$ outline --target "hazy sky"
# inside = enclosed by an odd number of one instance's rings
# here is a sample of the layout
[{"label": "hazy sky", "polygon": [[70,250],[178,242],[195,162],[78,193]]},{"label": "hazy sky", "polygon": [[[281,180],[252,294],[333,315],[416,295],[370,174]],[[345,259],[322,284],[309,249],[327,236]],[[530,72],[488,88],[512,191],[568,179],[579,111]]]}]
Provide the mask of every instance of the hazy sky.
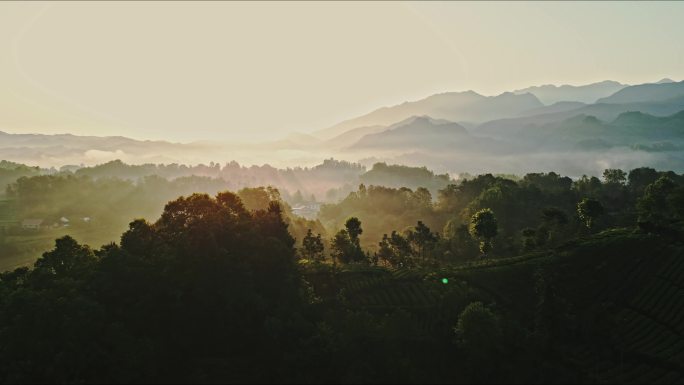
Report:
[{"label": "hazy sky", "polygon": [[539,84],[581,84],[610,79],[632,84],[656,81],[664,77],[684,80],[684,2],[602,3],[580,2],[550,3],[415,3],[403,2],[359,3],[268,3],[178,2],[0,3],[0,8],[0,127],[1,131],[130,136],[136,138],[180,141],[279,137],[294,131],[310,132],[383,106],[446,91],[474,90],[487,95]]}]

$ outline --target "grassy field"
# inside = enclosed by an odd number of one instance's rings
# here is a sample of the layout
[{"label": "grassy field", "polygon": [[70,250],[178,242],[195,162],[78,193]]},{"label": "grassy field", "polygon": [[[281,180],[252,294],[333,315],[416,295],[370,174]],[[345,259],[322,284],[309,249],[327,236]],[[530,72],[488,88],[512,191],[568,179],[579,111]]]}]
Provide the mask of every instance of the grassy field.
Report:
[{"label": "grassy field", "polygon": [[66,228],[48,229],[36,231],[24,231],[20,234],[5,235],[0,244],[0,271],[5,271],[15,269],[19,267],[32,265],[44,252],[53,248],[55,240],[60,237],[68,235],[74,238],[81,243],[87,244],[95,248],[108,243],[119,240],[120,235],[125,229],[116,230],[104,229],[94,226],[89,226],[78,228]]},{"label": "grassy field", "polygon": [[11,201],[4,198],[0,195],[0,228],[4,228],[7,226],[11,226],[16,225],[17,221],[14,206]]}]

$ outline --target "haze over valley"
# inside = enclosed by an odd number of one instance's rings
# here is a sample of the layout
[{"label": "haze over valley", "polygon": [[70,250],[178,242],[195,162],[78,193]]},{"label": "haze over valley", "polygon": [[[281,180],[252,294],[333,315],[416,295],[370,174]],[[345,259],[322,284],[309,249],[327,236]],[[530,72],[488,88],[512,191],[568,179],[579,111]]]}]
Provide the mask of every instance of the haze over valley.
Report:
[{"label": "haze over valley", "polygon": [[314,166],[329,158],[358,162],[368,167],[378,161],[414,166],[425,166],[437,172],[449,174],[490,172],[518,174],[555,170],[578,177],[583,174],[598,175],[607,167],[628,168],[640,165],[680,171],[684,169],[682,154],[684,135],[681,112],[684,108],[684,83],[666,79],[652,83],[632,86],[610,81],[581,86],[542,86],[491,96],[483,96],[473,91],[442,93],[392,106],[381,107],[364,115],[348,119],[328,128],[289,134],[282,138],[268,141],[200,141],[185,143],[134,140],[122,137],[84,137],[80,136],[1,133],[0,158],[46,168],[67,165],[94,165],[118,159],[131,164],[158,163],[179,163],[191,165],[213,162],[221,164],[234,161],[247,165],[269,165],[280,168]]}]

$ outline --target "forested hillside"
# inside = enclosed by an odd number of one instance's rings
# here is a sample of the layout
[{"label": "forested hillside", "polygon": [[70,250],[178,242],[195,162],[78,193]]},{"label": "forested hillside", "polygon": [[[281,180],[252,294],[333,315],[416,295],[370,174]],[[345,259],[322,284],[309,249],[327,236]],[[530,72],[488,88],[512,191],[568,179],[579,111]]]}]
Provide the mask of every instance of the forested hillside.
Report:
[{"label": "forested hillside", "polygon": [[[335,231],[321,236],[312,222],[297,222],[273,188],[243,189],[237,193],[193,194],[170,201],[154,222],[134,218],[118,241],[101,247],[86,246],[67,236],[62,237],[31,266],[7,271],[0,276],[0,382],[191,382],[434,382],[467,383],[512,382],[556,383],[649,382],[677,383],[684,380],[681,300],[684,246],[684,176],[643,168],[630,171],[607,169],[602,179],[585,177],[575,181],[554,173],[529,174],[517,181],[485,174],[445,186],[433,200],[430,190],[363,186],[339,203],[322,208],[321,219]],[[306,230],[299,244],[292,235]]]}]

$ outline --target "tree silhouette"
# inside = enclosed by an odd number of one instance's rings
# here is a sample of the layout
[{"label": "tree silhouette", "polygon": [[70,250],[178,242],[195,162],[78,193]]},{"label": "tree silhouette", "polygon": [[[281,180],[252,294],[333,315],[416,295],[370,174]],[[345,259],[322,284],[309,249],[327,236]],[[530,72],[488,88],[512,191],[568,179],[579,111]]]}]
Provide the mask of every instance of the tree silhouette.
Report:
[{"label": "tree silhouette", "polygon": [[607,184],[617,184],[624,185],[627,179],[627,174],[623,170],[617,169],[606,169],[603,173],[603,177]]},{"label": "tree silhouette", "polygon": [[676,185],[668,176],[662,176],[645,188],[643,196],[637,202],[637,208],[639,215],[639,223],[642,228],[649,227],[655,230],[662,230],[669,226],[683,210],[681,204],[681,193],[676,195],[677,189]]},{"label": "tree silhouette", "polygon": [[459,316],[457,324],[454,329],[457,342],[467,356],[468,364],[467,366],[471,376],[485,383],[491,382],[485,380],[491,375],[489,368],[492,362],[496,360],[501,349],[502,329],[499,319],[496,315],[481,302],[473,302],[468,305]]},{"label": "tree silhouette", "polygon": [[360,220],[355,217],[349,217],[345,223],[345,229],[339,231],[333,238],[331,242],[332,255],[334,260],[338,260],[343,263],[360,262],[368,261],[367,255],[363,251],[360,245],[359,235],[363,233]]},{"label": "tree silhouette", "polygon": [[579,217],[584,223],[586,227],[590,230],[594,229],[595,222],[597,218],[604,214],[604,210],[603,206],[598,200],[586,198],[578,203],[577,208],[577,212]]},{"label": "tree silhouette", "polygon": [[355,217],[349,217],[345,223],[345,227],[352,243],[357,244],[359,243],[359,236],[363,233],[363,229],[362,229],[360,220]]},{"label": "tree silhouette", "polygon": [[331,255],[333,259],[333,263],[337,263],[338,261],[342,263],[349,263],[352,261],[353,249],[353,244],[346,229],[344,229],[337,232],[331,241]]},{"label": "tree silhouette", "polygon": [[489,209],[482,209],[473,215],[470,220],[469,231],[473,237],[480,240],[480,250],[485,256],[492,248],[492,239],[498,235],[498,222],[493,212]]},{"label": "tree silhouette", "polygon": [[387,234],[383,234],[383,238],[378,245],[378,250],[376,254],[378,259],[387,263],[392,266],[396,265],[398,263],[398,259],[396,254],[392,248],[391,243],[390,245],[390,240]]},{"label": "tree silhouette", "polygon": [[437,240],[437,236],[430,231],[429,227],[426,226],[422,221],[418,221],[417,225],[408,233],[408,240],[414,244],[415,244],[418,249],[418,255],[421,259],[425,259],[426,255],[426,250],[433,246]]},{"label": "tree silhouette", "polygon": [[83,246],[79,244],[71,236],[66,236],[56,240],[54,249],[43,254],[42,258],[38,259],[35,264],[36,269],[44,271],[60,276],[61,275],[74,274],[85,271],[96,262],[95,253],[87,246]]},{"label": "tree silhouette", "polygon": [[303,246],[300,250],[301,255],[305,259],[318,262],[322,262],[324,259],[323,251],[324,253],[324,247],[321,235],[320,233],[315,236],[314,237],[311,229],[308,229],[307,233],[303,240],[302,244]]}]

